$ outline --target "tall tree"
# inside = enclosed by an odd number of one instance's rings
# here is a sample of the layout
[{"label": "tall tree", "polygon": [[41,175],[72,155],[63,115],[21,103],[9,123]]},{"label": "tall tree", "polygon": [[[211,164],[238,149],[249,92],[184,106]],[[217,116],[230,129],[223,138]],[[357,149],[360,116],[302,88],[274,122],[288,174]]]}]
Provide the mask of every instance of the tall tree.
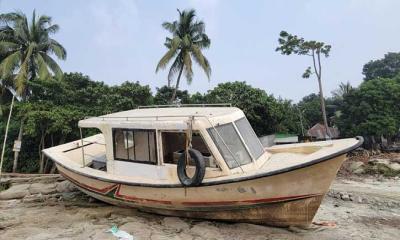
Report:
[{"label": "tall tree", "polygon": [[[58,58],[63,60],[66,59],[66,51],[62,45],[49,36],[55,33],[59,30],[58,24],[52,24],[51,17],[43,15],[37,17],[34,11],[30,22],[23,12],[15,12],[0,14],[0,49],[4,57],[0,64],[0,72],[2,79],[9,77],[13,77],[13,86],[24,102],[29,95],[29,83],[37,79],[49,79],[54,74],[57,79],[62,78],[62,73],[61,69],[56,62],[51,56],[52,53]],[[18,136],[18,140],[22,141],[24,117],[22,119]],[[14,173],[17,167],[19,152],[15,152],[13,168]]]},{"label": "tall tree", "polygon": [[384,58],[376,60],[372,60],[364,65],[363,68],[362,72],[365,76],[364,80],[367,81],[372,79],[381,78],[392,78],[396,76],[396,75],[400,73],[400,53],[399,53],[390,52],[386,54],[385,53]]},{"label": "tall tree", "polygon": [[327,58],[332,47],[322,42],[314,41],[306,41],[302,38],[295,35],[290,34],[285,31],[280,31],[280,37],[278,40],[280,46],[275,49],[283,55],[289,55],[293,54],[311,56],[313,64],[312,67],[308,67],[305,71],[302,76],[304,78],[309,78],[313,74],[315,74],[317,78],[319,86],[319,94],[320,98],[322,115],[327,136],[330,136],[326,114],[325,103],[323,92],[322,83],[322,77],[321,54]]},{"label": "tall tree", "polygon": [[338,108],[341,112],[338,122],[338,126],[341,131],[342,136],[346,137],[350,136],[361,135],[365,137],[367,142],[371,142],[372,147],[376,147],[376,141],[380,139],[381,135],[389,139],[399,133],[400,119],[400,105],[398,104],[400,101],[400,76],[392,79],[384,78],[371,79],[362,83],[359,88],[355,88],[343,97],[343,104]]},{"label": "tall tree", "polygon": [[211,68],[209,62],[202,52],[202,49],[209,48],[211,42],[205,32],[205,26],[204,22],[195,20],[196,13],[194,9],[181,11],[178,8],[179,19],[172,22],[165,22],[162,24],[163,28],[170,32],[173,36],[167,37],[164,44],[168,50],[166,54],[161,58],[156,68],[156,73],[161,69],[165,69],[169,62],[173,60],[173,62],[169,70],[168,77],[168,86],[169,88],[173,78],[177,73],[178,75],[174,91],[171,98],[171,102],[175,100],[177,91],[179,87],[181,76],[183,72],[189,85],[192,81],[193,74],[192,67],[192,58],[203,70],[209,80],[211,72]]}]

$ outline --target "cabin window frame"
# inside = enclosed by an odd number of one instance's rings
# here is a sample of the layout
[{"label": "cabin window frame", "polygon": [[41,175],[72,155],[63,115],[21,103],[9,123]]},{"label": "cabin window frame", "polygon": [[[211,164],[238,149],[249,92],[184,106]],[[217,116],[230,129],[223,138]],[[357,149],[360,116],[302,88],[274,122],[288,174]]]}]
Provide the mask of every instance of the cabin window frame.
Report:
[{"label": "cabin window frame", "polygon": [[[242,117],[233,121],[235,127],[242,141],[246,147],[247,150],[251,156],[253,160],[254,161],[258,160],[265,152],[265,151],[262,145],[255,132],[250,123],[246,117]],[[249,127],[249,133],[253,139],[249,138],[250,137],[245,137],[243,133],[245,133],[246,129],[242,128],[238,124],[239,121],[245,121],[246,126],[244,127]],[[252,147],[249,146],[253,144],[257,144],[261,148],[261,152],[257,152],[257,150],[250,148]],[[254,139],[257,143],[252,143],[249,141],[253,141]]]},{"label": "cabin window frame", "polygon": [[[233,122],[228,122],[223,124],[219,124],[209,128],[206,128],[208,134],[212,140],[213,144],[217,147],[219,153],[222,157],[226,165],[229,169],[233,169],[240,168],[245,165],[252,164],[255,160],[249,150],[239,131],[236,126],[235,121],[231,121]],[[238,162],[237,156],[235,156],[230,148],[224,144],[223,146],[226,147],[229,153],[233,157],[234,161],[234,165],[232,167],[227,161],[224,152],[222,148],[215,138],[219,138],[219,136],[213,136],[215,135],[211,132],[216,130],[219,134],[219,132],[217,128],[222,126],[226,126],[227,125],[231,125],[239,140],[239,141],[242,145],[250,160],[249,162],[243,163],[241,164],[239,160]],[[225,141],[224,138],[223,141]]]},{"label": "cabin window frame", "polygon": [[[146,164],[151,165],[158,165],[159,160],[158,153],[158,144],[157,133],[157,129],[149,129],[129,128],[112,128],[112,137],[113,155],[113,159],[117,161]],[[142,160],[136,160],[129,159],[129,148],[125,149],[127,150],[127,159],[121,158],[117,158],[116,153],[116,147],[115,134],[116,130],[127,131],[131,131],[133,134],[133,140],[134,138],[134,131],[153,132],[154,134],[154,144],[155,150],[154,148],[155,154],[155,162],[148,161]],[[136,150],[135,151],[136,144],[134,144],[134,155]],[[148,147],[149,151],[149,157],[151,153],[150,151],[150,147]],[[124,137],[124,141],[127,141],[127,138]],[[149,135],[148,134],[148,139],[149,139]],[[149,144],[149,140],[148,141]]]}]

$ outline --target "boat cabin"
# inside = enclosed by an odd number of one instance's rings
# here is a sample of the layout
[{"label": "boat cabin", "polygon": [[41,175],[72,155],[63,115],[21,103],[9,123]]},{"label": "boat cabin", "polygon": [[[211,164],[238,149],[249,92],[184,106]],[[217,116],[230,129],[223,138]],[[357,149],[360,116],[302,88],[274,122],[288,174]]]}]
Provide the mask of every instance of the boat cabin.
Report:
[{"label": "boat cabin", "polygon": [[[161,179],[166,179],[170,178],[177,179],[177,163],[179,158],[189,144],[203,155],[206,169],[204,178],[217,177],[240,172],[241,173],[258,168],[268,159],[269,154],[264,149],[244,114],[240,109],[233,107],[180,107],[176,108],[151,108],[137,109],[110,114],[102,116],[89,118],[79,121],[79,128],[97,128],[102,133],[77,142],[78,146],[70,151],[75,155],[74,159],[80,159],[83,165],[115,175],[122,176],[138,176]],[[189,173],[193,164],[189,161],[188,166]],[[103,149],[99,154],[99,148]]]}]

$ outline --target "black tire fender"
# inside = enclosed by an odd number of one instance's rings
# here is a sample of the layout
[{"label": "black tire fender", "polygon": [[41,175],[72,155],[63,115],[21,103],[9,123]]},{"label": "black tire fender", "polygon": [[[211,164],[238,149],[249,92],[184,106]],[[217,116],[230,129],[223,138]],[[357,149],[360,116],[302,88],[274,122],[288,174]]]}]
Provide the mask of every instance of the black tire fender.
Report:
[{"label": "black tire fender", "polygon": [[180,181],[184,186],[197,186],[201,184],[205,174],[205,163],[204,158],[200,151],[199,151],[195,149],[189,149],[188,151],[192,160],[194,161],[196,167],[195,174],[191,178],[187,176],[186,169],[186,151],[183,152],[179,158],[177,165],[177,174]]}]

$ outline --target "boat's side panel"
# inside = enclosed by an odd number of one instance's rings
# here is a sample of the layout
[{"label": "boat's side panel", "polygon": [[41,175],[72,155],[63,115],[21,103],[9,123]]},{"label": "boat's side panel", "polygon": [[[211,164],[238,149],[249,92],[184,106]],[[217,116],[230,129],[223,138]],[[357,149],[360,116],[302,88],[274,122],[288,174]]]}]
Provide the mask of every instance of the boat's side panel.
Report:
[{"label": "boat's side panel", "polygon": [[62,174],[90,195],[101,200],[114,204],[136,207],[149,211],[162,214],[201,218],[217,219],[221,220],[254,222],[275,225],[304,225],[309,224],[316,212],[321,200],[329,187],[346,155],[341,156],[299,169],[275,175],[237,182],[206,186],[185,188],[181,187],[160,187],[154,188],[146,186],[139,186],[108,182],[80,175],[69,170],[59,165],[56,166]]},{"label": "boat's side panel", "polygon": [[215,208],[210,206],[208,211],[203,208],[201,212],[194,209],[180,210],[176,210],[139,206],[133,203],[120,200],[115,198],[111,198],[100,194],[96,194],[85,189],[79,188],[82,191],[91,196],[100,200],[117,206],[126,207],[134,207],[146,212],[172,216],[203,219],[208,219],[232,222],[243,222],[283,227],[292,226],[307,226],[311,223],[314,216],[318,209],[323,197],[323,195],[309,197],[286,201],[252,205],[243,207],[236,206],[238,207],[227,209]]}]

